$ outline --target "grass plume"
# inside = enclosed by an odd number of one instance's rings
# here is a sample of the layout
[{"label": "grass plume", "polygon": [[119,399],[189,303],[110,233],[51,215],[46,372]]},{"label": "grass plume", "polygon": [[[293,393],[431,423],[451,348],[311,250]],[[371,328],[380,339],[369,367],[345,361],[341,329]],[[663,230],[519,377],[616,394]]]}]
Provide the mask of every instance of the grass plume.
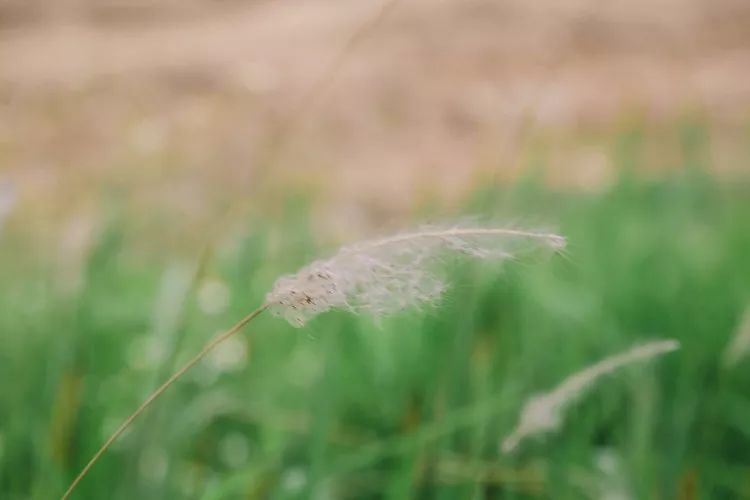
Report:
[{"label": "grass plume", "polygon": [[266,297],[266,303],[242,319],[230,329],[214,338],[149,396],[115,431],[105,442],[76,477],[62,497],[66,500],[94,465],[135,420],[162,394],[217,346],[238,332],[249,322],[269,308],[296,326],[302,326],[304,322],[316,315],[334,308],[345,308],[354,312],[366,311],[378,314],[384,314],[435,299],[441,295],[445,288],[444,282],[436,273],[435,269],[439,256],[448,253],[457,253],[476,258],[506,259],[527,248],[529,243],[557,250],[564,248],[565,238],[555,234],[504,228],[470,227],[443,227],[431,226],[385,238],[344,246],[331,258],[314,262],[294,274],[279,278]]},{"label": "grass plume", "polygon": [[427,226],[414,231],[342,247],[337,253],[328,259],[315,261],[294,274],[279,278],[267,296],[272,312],[287,319],[293,325],[300,326],[316,315],[332,309],[344,309],[356,312],[368,312],[377,315],[386,314],[413,306],[433,301],[442,295],[447,286],[438,272],[441,257],[447,254],[459,254],[478,259],[504,260],[516,256],[519,252],[538,246],[559,250],[565,247],[565,239],[557,234],[505,228],[471,227],[451,226],[447,227]]},{"label": "grass plume", "polygon": [[501,449],[505,454],[515,450],[522,440],[530,436],[554,431],[561,425],[567,407],[582,397],[589,388],[601,378],[627,365],[642,361],[671,352],[679,348],[679,343],[675,340],[661,340],[634,347],[622,353],[608,357],[570,376],[551,391],[531,397],[525,404],[521,412],[518,424],[513,432],[502,441]]},{"label": "grass plume", "polygon": [[750,353],[750,306],[747,306],[742,316],[734,334],[724,351],[722,358],[722,365],[726,368],[733,368]]}]

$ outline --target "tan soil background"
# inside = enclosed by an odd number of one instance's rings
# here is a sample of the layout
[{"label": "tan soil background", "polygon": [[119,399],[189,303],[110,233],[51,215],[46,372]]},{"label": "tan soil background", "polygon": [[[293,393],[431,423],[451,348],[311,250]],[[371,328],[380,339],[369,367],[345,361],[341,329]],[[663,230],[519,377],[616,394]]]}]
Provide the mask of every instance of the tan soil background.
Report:
[{"label": "tan soil background", "polygon": [[398,214],[433,196],[455,199],[482,178],[511,179],[529,163],[530,151],[544,151],[549,182],[589,188],[610,179],[613,136],[633,125],[646,129],[646,148],[655,167],[680,166],[675,123],[696,118],[711,125],[712,164],[721,171],[746,171],[750,94],[750,2],[743,0],[568,1],[478,0],[171,0],[0,0],[0,174],[17,185],[26,204],[48,207],[37,215],[75,212],[94,193],[121,188],[145,206],[172,207],[186,218],[210,215],[227,200],[269,198],[294,189],[319,193],[324,206],[350,221],[373,214]]}]

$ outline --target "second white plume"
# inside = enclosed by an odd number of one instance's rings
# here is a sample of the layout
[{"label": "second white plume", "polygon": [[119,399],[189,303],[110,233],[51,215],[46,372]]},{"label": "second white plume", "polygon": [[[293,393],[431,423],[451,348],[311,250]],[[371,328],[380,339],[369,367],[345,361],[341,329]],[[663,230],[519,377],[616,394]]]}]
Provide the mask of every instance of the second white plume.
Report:
[{"label": "second white plume", "polygon": [[285,317],[292,325],[300,326],[316,315],[332,309],[343,308],[357,312],[365,311],[377,314],[385,314],[434,300],[442,294],[446,286],[436,269],[439,258],[447,253],[455,253],[481,259],[506,259],[538,246],[560,251],[565,245],[565,238],[557,234],[505,228],[451,226],[447,227],[428,226],[413,232],[403,233],[382,239],[367,241],[343,247],[331,258],[313,262],[296,273],[278,278],[266,299],[273,313]]},{"label": "second white plume", "polygon": [[505,453],[511,452],[525,439],[530,436],[550,432],[558,428],[562,423],[566,408],[579,398],[596,382],[601,378],[623,367],[671,352],[679,349],[681,343],[672,339],[654,341],[634,347],[626,351],[606,358],[568,377],[552,390],[529,398],[522,409],[518,424],[512,433],[504,439],[501,445],[501,451]]}]

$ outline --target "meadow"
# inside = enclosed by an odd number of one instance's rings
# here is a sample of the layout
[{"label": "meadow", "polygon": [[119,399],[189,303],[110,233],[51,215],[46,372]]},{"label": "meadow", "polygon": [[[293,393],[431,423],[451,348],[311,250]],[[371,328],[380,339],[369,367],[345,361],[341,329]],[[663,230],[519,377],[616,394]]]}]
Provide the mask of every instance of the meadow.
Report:
[{"label": "meadow", "polygon": [[[710,166],[708,131],[688,124],[680,133],[681,160],[659,174],[643,163],[632,134],[613,139],[612,158],[618,168],[613,183],[594,190],[550,187],[541,181],[543,165],[532,165],[514,184],[481,183],[451,216],[470,214],[490,221],[539,222],[565,234],[570,244],[562,255],[528,255],[501,264],[449,262],[451,286],[439,304],[382,318],[338,312],[323,314],[301,329],[265,314],[201,363],[144,414],[81,483],[74,499],[412,499],[630,499],[750,499],[750,312],[750,185],[747,178],[716,175]],[[79,257],[59,251],[40,259],[22,221],[11,218],[0,236],[0,499],[56,499],[116,425],[152,390],[211,337],[259,305],[275,279],[335,250],[340,241],[327,241],[316,233],[309,213],[315,199],[291,193],[271,218],[257,212],[209,241],[194,257],[150,250],[124,203],[102,205],[102,222]],[[525,399],[598,360],[649,339],[679,339],[682,350],[609,377],[572,408],[559,432],[525,442],[513,454],[502,454],[499,443],[512,430]],[[444,219],[446,212],[434,203],[414,210],[411,223]]]}]

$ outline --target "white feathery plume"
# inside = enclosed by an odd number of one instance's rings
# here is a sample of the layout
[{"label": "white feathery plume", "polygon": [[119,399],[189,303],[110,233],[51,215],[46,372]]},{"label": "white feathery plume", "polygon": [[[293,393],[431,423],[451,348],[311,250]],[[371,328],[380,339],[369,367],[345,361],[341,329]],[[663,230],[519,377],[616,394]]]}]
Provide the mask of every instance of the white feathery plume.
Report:
[{"label": "white feathery plume", "polygon": [[522,440],[529,436],[554,431],[561,425],[567,407],[584,395],[585,391],[600,378],[611,373],[624,366],[677,350],[681,344],[675,340],[661,340],[647,343],[630,349],[622,353],[608,357],[570,376],[551,391],[533,396],[527,400],[521,412],[518,424],[512,433],[502,441],[501,452],[508,453],[514,450]]},{"label": "white feathery plume", "polygon": [[385,313],[438,298],[445,288],[443,281],[434,272],[434,263],[445,252],[463,253],[473,257],[504,259],[515,255],[522,250],[539,246],[560,250],[566,245],[563,237],[553,234],[512,229],[454,226],[450,227],[426,227],[417,231],[344,247],[335,255],[327,260],[313,262],[295,274],[279,278],[267,296],[264,304],[241,319],[228,330],[211,339],[200,351],[177,370],[144,400],[107,439],[75,478],[63,495],[62,500],[67,500],[80,482],[113,444],[145,410],[188,371],[267,309],[285,318],[295,326],[302,326],[305,321],[322,312],[337,308],[378,313]]},{"label": "white feathery plume", "polygon": [[731,340],[725,349],[722,359],[723,366],[726,368],[731,368],[738,364],[742,359],[750,353],[750,305],[748,305]]},{"label": "white feathery plume", "polygon": [[565,238],[556,234],[505,228],[450,226],[452,227],[427,226],[411,232],[345,246],[329,259],[315,261],[294,274],[279,278],[265,299],[272,312],[287,319],[293,326],[301,326],[308,320],[320,313],[334,309],[385,314],[437,299],[447,287],[436,270],[436,264],[442,256],[448,253],[457,253],[480,259],[508,259],[527,249],[541,246],[560,251],[565,245]]}]

